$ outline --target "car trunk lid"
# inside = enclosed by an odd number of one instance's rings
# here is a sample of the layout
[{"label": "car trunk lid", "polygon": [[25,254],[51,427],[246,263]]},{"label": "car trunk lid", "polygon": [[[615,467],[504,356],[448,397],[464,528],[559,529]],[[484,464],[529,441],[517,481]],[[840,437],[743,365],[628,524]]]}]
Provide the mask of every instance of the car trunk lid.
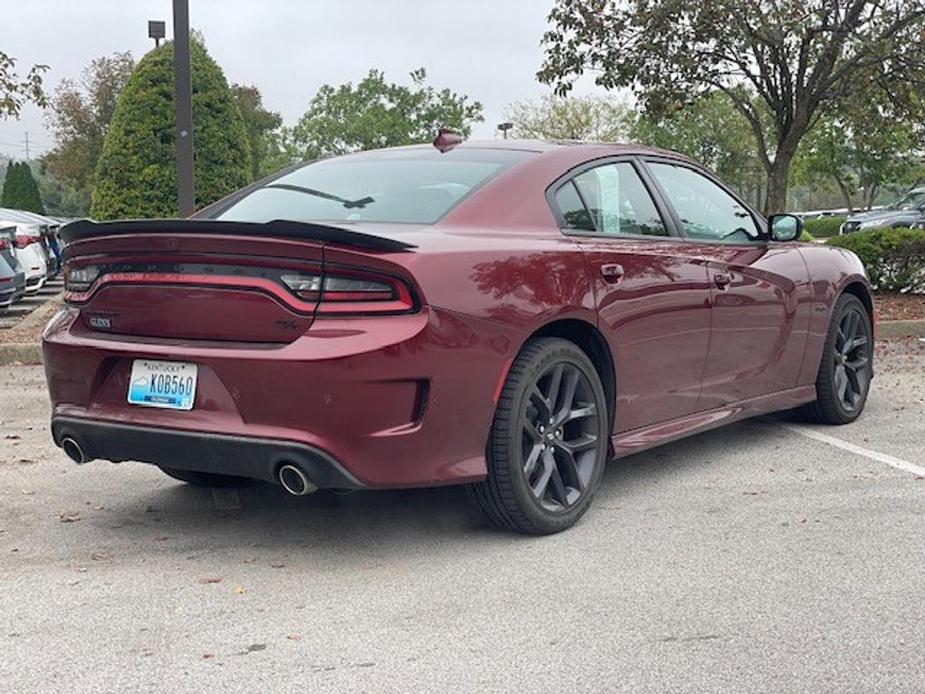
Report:
[{"label": "car trunk lid", "polygon": [[293,289],[291,277],[299,277],[304,283],[323,276],[325,245],[333,242],[377,254],[408,250],[409,244],[337,227],[281,221],[259,224],[204,220],[155,220],[98,224],[84,221],[65,226],[60,235],[68,244],[65,250],[67,301],[80,309],[79,330],[151,338],[270,343],[289,343],[306,332],[313,323],[320,296]]}]

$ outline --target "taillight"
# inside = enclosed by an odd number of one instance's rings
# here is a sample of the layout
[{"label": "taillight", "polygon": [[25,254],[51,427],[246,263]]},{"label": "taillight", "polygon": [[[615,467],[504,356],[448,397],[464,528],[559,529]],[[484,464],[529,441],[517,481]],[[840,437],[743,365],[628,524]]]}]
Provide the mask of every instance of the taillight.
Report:
[{"label": "taillight", "polygon": [[307,301],[319,301],[318,312],[324,314],[400,313],[412,310],[415,304],[411,292],[404,282],[395,278],[376,275],[345,273],[321,275],[311,274],[285,274],[280,277],[281,281],[298,297]]},{"label": "taillight", "polygon": [[16,244],[17,248],[21,249],[25,249],[30,245],[34,243],[41,243],[43,239],[39,236],[25,235],[17,235],[16,240]]},{"label": "taillight", "polygon": [[79,267],[68,269],[65,274],[65,290],[71,292],[86,292],[100,275],[100,267],[93,265]]},{"label": "taillight", "polygon": [[5,239],[0,239],[0,251],[7,250],[9,247],[9,242]]}]

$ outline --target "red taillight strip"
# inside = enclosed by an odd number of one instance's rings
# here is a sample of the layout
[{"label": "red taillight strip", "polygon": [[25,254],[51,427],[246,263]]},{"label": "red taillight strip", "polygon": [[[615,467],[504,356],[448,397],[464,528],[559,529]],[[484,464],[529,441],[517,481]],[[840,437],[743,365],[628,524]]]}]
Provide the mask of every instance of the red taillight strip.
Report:
[{"label": "red taillight strip", "polygon": [[127,272],[103,274],[86,292],[68,292],[65,297],[67,301],[77,304],[86,302],[101,288],[111,284],[145,284],[197,286],[204,287],[216,287],[258,290],[271,295],[297,312],[308,314],[314,313],[317,304],[304,301],[287,291],[275,281],[263,278],[167,273]]},{"label": "red taillight strip", "polygon": [[384,300],[359,300],[345,296],[357,294],[363,299],[363,292],[349,292],[325,291],[322,295],[322,299],[317,308],[317,314],[321,316],[373,314],[406,313],[415,310],[415,301],[409,289],[403,281],[394,278],[377,275],[368,275],[373,280],[387,282],[393,287],[395,294],[394,298]]}]

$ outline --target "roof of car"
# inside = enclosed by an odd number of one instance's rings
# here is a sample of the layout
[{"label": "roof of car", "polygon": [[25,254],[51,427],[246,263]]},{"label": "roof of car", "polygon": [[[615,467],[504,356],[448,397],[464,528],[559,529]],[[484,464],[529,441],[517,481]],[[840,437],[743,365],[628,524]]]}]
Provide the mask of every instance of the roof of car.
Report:
[{"label": "roof of car", "polygon": [[[559,140],[547,139],[512,139],[497,139],[465,140],[456,146],[467,149],[498,149],[522,151],[531,151],[539,153],[554,151],[564,148],[578,148],[602,150],[606,150],[616,154],[655,154],[687,159],[684,155],[672,151],[636,143],[617,143],[563,139]],[[423,143],[389,149],[405,149],[426,148],[433,145]]]}]

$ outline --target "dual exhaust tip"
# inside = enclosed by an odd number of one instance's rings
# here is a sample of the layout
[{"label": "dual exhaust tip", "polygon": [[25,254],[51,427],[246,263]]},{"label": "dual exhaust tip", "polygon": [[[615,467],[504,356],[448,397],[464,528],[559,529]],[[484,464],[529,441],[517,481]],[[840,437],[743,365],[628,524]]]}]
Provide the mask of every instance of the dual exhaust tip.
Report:
[{"label": "dual exhaust tip", "polygon": [[[301,468],[291,463],[285,463],[278,469],[277,476],[280,485],[290,494],[296,496],[302,496],[317,491],[318,488]],[[68,436],[62,439],[61,447],[67,456],[77,464],[84,464],[90,460],[81,445],[72,437]]]},{"label": "dual exhaust tip", "polygon": [[277,477],[282,487],[290,494],[296,496],[302,496],[317,491],[318,487],[310,479],[301,468],[291,463],[285,463],[279,469],[277,473]]},{"label": "dual exhaust tip", "polygon": [[73,437],[65,437],[61,442],[61,447],[67,456],[77,464],[83,464],[90,461],[80,444]]}]

